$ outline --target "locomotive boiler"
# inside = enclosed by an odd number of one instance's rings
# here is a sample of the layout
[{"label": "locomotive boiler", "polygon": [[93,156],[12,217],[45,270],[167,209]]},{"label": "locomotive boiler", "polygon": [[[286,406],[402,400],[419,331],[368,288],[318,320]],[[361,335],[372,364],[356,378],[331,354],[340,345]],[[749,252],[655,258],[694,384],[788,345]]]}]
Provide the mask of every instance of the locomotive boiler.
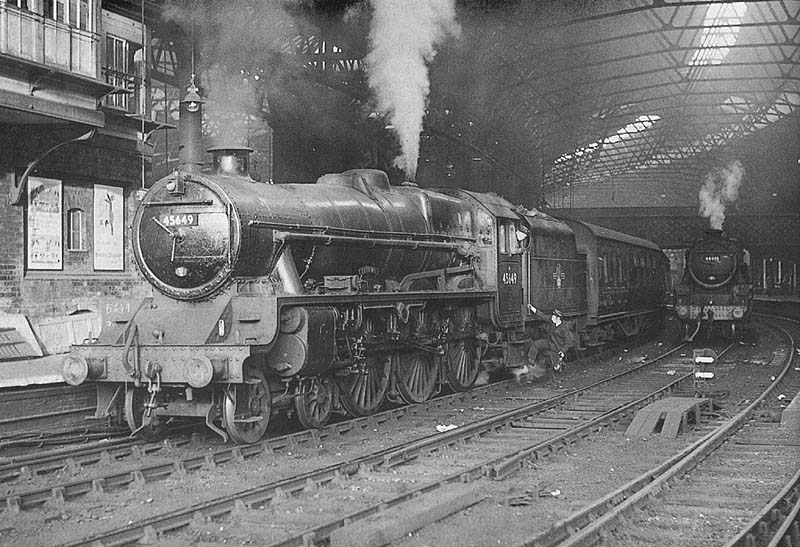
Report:
[{"label": "locomotive boiler", "polygon": [[[397,390],[407,401],[428,397],[435,386],[434,358],[449,349],[449,383],[457,390],[470,386],[478,366],[463,342],[474,306],[490,299],[492,283],[470,264],[482,255],[478,239],[493,228],[490,214],[476,214],[476,203],[409,185],[391,188],[383,171],[363,170],[323,176],[314,184],[257,184],[241,169],[218,168],[213,174],[177,172],[154,184],[142,202],[133,221],[133,251],[142,274],[157,291],[128,316],[116,317],[106,325],[97,344],[83,346],[69,356],[64,366],[65,380],[75,385],[88,379],[125,384],[125,413],[131,427],[153,430],[168,416],[202,416],[211,428],[240,442],[253,442],[263,435],[273,404],[293,402],[301,422],[314,427],[326,422],[333,407],[334,381],[343,407],[356,416],[371,413],[385,400],[393,361],[410,370]],[[216,151],[215,166],[243,165],[245,152],[230,149]],[[439,292],[438,306],[425,306]],[[458,296],[458,305],[444,304]]]},{"label": "locomotive boiler", "polygon": [[704,324],[710,329],[718,328],[734,339],[750,319],[753,294],[753,287],[749,271],[749,253],[735,240],[726,236],[721,230],[709,230],[693,244],[686,254],[686,266],[684,275],[675,292],[675,312],[683,324],[685,339],[692,340]]}]

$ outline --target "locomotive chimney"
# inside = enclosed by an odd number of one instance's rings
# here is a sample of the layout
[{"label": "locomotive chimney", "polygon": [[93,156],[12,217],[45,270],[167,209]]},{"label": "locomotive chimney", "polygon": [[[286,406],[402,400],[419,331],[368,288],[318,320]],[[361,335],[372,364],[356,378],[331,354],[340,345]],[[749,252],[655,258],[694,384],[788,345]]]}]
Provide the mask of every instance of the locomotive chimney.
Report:
[{"label": "locomotive chimney", "polygon": [[232,146],[222,146],[211,148],[207,151],[213,155],[212,174],[224,176],[233,176],[242,177],[254,182],[250,175],[249,167],[251,154],[254,150],[248,147]]},{"label": "locomotive chimney", "polygon": [[180,133],[179,156],[179,169],[192,173],[200,173],[203,165],[202,130],[202,115],[204,102],[194,81],[194,75],[192,75],[190,84],[187,89],[187,94],[180,103],[180,112],[179,123]]}]

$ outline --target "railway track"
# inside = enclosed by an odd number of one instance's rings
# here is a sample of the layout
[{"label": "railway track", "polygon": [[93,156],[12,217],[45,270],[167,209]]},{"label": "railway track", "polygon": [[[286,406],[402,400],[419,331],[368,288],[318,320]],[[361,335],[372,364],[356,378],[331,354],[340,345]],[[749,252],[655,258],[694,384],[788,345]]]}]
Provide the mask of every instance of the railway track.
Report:
[{"label": "railway track", "polygon": [[[345,489],[352,488],[361,474],[380,469],[394,475],[415,476],[414,463],[431,455],[457,452],[461,461],[469,448],[474,463],[460,463],[458,472],[444,475],[412,487],[403,482],[403,493],[381,497],[373,505],[282,539],[280,544],[303,545],[312,537],[322,541],[331,532],[350,522],[452,484],[485,476],[500,478],[514,471],[522,463],[557,451],[559,447],[613,425],[650,401],[676,391],[683,385],[690,393],[693,388],[693,374],[689,372],[669,376],[666,371],[675,369],[680,363],[664,363],[662,358],[644,363],[635,369],[583,388],[556,395],[465,424],[446,432],[391,445],[364,455],[274,481],[264,485],[135,522],[120,529],[82,539],[69,544],[119,545],[141,540],[149,541],[161,534],[205,519],[270,505],[290,494],[312,493],[324,487],[327,491],[343,481]],[[239,447],[239,457],[245,457],[245,447]],[[502,445],[505,449],[498,451],[493,445]],[[24,508],[25,502],[21,497],[19,507]]]},{"label": "railway track", "polygon": [[[248,447],[227,447],[219,449],[215,439],[209,444],[195,443],[201,436],[184,434],[178,429],[170,430],[171,437],[160,442],[146,442],[133,438],[104,438],[94,443],[85,438],[82,443],[75,446],[0,458],[0,483],[8,483],[13,487],[16,482],[30,483],[32,479],[42,478],[50,483],[48,476],[64,470],[71,476],[90,471],[93,467],[109,463],[124,464],[132,460],[141,465],[144,459],[152,460],[176,449],[184,448],[189,455],[182,460],[173,453],[150,465],[118,470],[115,475],[98,476],[58,485],[69,496],[85,494],[92,490],[92,480],[101,479],[110,485],[124,486],[167,476],[165,465],[173,464],[179,473],[232,462],[266,453],[297,450],[307,446],[314,446],[360,432],[372,432],[383,425],[406,419],[411,419],[424,412],[426,419],[438,414],[444,420],[453,418],[453,408],[462,407],[458,419],[462,420],[474,413],[475,404],[484,404],[483,409],[513,408],[521,404],[519,398],[508,397],[507,389],[514,382],[507,381],[481,387],[468,392],[443,395],[421,405],[393,408],[371,416],[336,422],[318,430],[302,430],[269,438]],[[13,511],[43,503],[54,493],[49,483],[47,488],[28,490],[19,500],[21,505],[10,496],[0,498],[0,509],[11,504]],[[575,363],[571,366],[591,366],[592,361],[612,355],[615,351],[607,351]],[[553,391],[549,388],[545,394],[526,393],[525,398],[545,398]],[[213,449],[199,459],[195,457],[197,450]]]},{"label": "railway track", "polygon": [[[47,486],[0,496],[0,511],[5,508],[15,512],[36,507],[53,499],[68,499],[102,489],[115,489],[163,479],[173,474],[180,475],[202,469],[212,468],[270,453],[297,451],[309,446],[317,448],[336,439],[361,432],[368,435],[384,424],[391,424],[423,413],[427,417],[452,415],[456,406],[468,406],[476,401],[496,401],[495,408],[503,403],[509,382],[503,382],[483,387],[467,393],[455,393],[412,407],[406,406],[389,410],[372,416],[331,424],[319,430],[304,430],[267,439],[252,445],[218,447],[218,443],[198,447],[195,436],[184,436],[157,442],[148,442],[127,438],[94,443],[90,446],[81,446],[13,458],[0,465],[0,481],[11,485],[28,483],[35,477],[47,482]],[[129,464],[110,472],[91,475],[72,481],[53,484],[49,476],[60,472],[72,476],[111,462]],[[174,452],[183,448],[189,456],[182,457]],[[202,448],[213,448],[210,453]],[[509,406],[520,406],[513,402]]]},{"label": "railway track", "polygon": [[690,545],[711,544],[715,534],[723,534],[733,529],[735,537],[727,542],[717,542],[729,546],[784,545],[790,547],[798,544],[798,506],[800,495],[800,439],[761,419],[771,394],[778,392],[797,393],[800,388],[800,373],[793,367],[795,347],[789,332],[783,331],[791,343],[782,372],[767,390],[740,412],[678,454],[658,464],[625,485],[557,523],[546,531],[519,543],[519,547],[557,545],[564,547],[605,544],[620,545]]},{"label": "railway track", "polygon": [[[193,483],[199,479],[182,480],[195,472],[204,477],[227,468],[235,470],[265,469],[295,469],[294,458],[310,464],[282,477],[270,471],[256,475],[259,487],[235,490],[188,507],[175,503],[158,512],[134,511],[128,524],[97,534],[64,533],[57,539],[67,544],[119,545],[139,541],[169,544],[201,537],[216,542],[230,537],[215,530],[225,528],[229,534],[240,528],[258,528],[256,543],[270,542],[274,545],[342,544],[342,531],[370,519],[380,519],[406,506],[423,505],[425,499],[454,496],[479,505],[487,496],[486,478],[516,477],[532,467],[547,469],[564,454],[629,422],[636,409],[665,394],[694,395],[692,367],[683,357],[666,362],[646,363],[611,382],[626,382],[611,388],[606,382],[566,392],[540,387],[522,387],[501,383],[469,393],[452,395],[417,407],[405,407],[370,417],[336,424],[328,431],[307,431],[253,445],[191,456],[200,464],[193,467],[176,462],[150,475],[126,470],[129,479],[119,484],[142,492],[150,482],[168,477],[172,485]],[[119,491],[116,482],[97,475],[88,478],[89,489],[46,488],[37,499],[23,497],[31,491],[15,491],[4,500],[8,518],[40,507],[52,511],[89,492],[103,500]],[[694,425],[698,434],[705,434],[724,420],[719,414],[704,411],[702,421]],[[320,500],[334,500],[340,506],[312,517],[311,511]],[[431,422],[458,426],[450,431],[429,435]],[[176,447],[162,444],[153,453],[174,457]],[[133,459],[150,460],[149,452],[139,449]],[[487,484],[501,485],[510,481],[495,480]],[[660,382],[651,383],[646,376],[657,377]],[[285,515],[306,508],[294,517]],[[761,415],[769,415],[768,409],[760,408]],[[264,477],[276,477],[263,485]],[[189,443],[185,450],[197,450]]]},{"label": "railway track", "polygon": [[96,408],[96,390],[89,385],[77,389],[62,385],[44,387],[0,388],[0,457],[0,461],[10,453],[22,451],[27,447],[39,447],[55,444],[89,439],[117,433],[117,429],[108,426],[108,420],[92,418]]}]

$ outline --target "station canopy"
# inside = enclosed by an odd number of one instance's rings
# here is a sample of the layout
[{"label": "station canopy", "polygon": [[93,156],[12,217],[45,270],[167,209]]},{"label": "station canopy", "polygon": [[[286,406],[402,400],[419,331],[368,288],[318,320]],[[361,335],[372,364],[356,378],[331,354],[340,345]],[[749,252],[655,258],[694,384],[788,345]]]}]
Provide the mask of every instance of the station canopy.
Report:
[{"label": "station canopy", "polygon": [[[520,157],[534,154],[540,157],[542,186],[584,183],[641,169],[676,169],[676,164],[718,151],[790,115],[796,119],[800,98],[800,0],[729,2],[653,0],[626,0],[538,2],[487,0],[462,0],[457,3],[463,17],[460,47],[471,45],[461,58],[446,51],[441,53],[451,65],[461,63],[462,72],[472,71],[482,79],[479,101],[468,104],[470,124],[492,125],[499,141],[504,140]],[[442,87],[433,72],[431,104],[439,109],[465,86]],[[365,45],[351,43],[338,49],[343,60]],[[360,62],[351,62],[351,67],[361,68]]]},{"label": "station canopy", "polygon": [[[531,170],[531,157],[536,157],[535,181],[543,188],[591,182],[641,170],[679,171],[684,164],[725,149],[785,118],[797,125],[800,95],[800,0],[753,0],[745,2],[658,0],[559,0],[546,2],[525,0],[455,0],[462,36],[440,48],[431,68],[431,94],[426,126],[511,168],[522,164],[525,178]],[[308,102],[312,107],[355,111],[370,103],[364,67],[369,45],[369,18],[346,15],[366,2],[351,0],[303,0],[301,10],[318,24],[297,28],[294,38],[284,36],[281,48],[294,56],[306,78],[340,96]]]},{"label": "station canopy", "polygon": [[800,100],[800,28],[799,1],[705,2],[638,1],[564,2],[560,9],[550,7],[544,24],[535,25],[537,7],[521,5],[510,11],[507,22],[491,29],[490,49],[498,53],[498,65],[507,67],[493,94],[497,102],[493,112],[522,125],[525,131],[540,147],[544,186],[584,183],[640,169],[675,169],[677,164],[717,151],[787,116],[796,116]]}]

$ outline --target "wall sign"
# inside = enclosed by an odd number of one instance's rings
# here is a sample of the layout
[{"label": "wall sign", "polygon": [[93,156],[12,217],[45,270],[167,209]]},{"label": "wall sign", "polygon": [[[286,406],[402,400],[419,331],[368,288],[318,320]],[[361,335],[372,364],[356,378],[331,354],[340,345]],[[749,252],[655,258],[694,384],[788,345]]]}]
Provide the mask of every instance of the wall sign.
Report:
[{"label": "wall sign", "polygon": [[110,186],[94,184],[94,227],[93,231],[94,269],[120,271],[124,270],[124,254],[123,247],[124,215],[123,192],[122,188]]},{"label": "wall sign", "polygon": [[63,266],[62,243],[62,184],[60,180],[37,177],[29,177],[27,185],[28,195],[27,228],[27,263],[28,269],[39,270],[61,270]]}]

